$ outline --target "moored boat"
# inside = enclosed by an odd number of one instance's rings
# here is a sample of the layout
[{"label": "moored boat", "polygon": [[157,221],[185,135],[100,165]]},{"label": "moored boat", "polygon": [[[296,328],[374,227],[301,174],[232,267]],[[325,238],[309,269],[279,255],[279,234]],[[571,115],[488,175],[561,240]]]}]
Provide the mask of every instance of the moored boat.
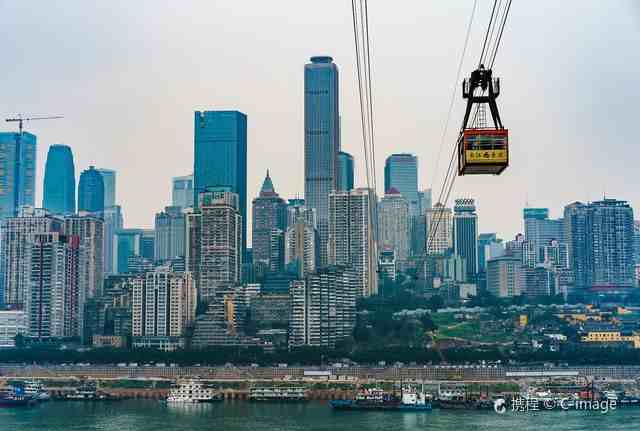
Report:
[{"label": "moored boat", "polygon": [[223,401],[223,396],[216,389],[208,387],[201,381],[197,380],[188,380],[179,383],[177,387],[171,389],[166,400],[167,403],[208,403],[212,402]]},{"label": "moored boat", "polygon": [[334,410],[370,410],[393,411],[428,411],[432,409],[431,398],[422,391],[418,391],[410,388],[402,388],[400,394],[386,392],[378,388],[360,390],[354,399],[346,399],[334,400],[329,403]]},{"label": "moored boat", "polygon": [[29,407],[35,405],[36,401],[32,396],[26,395],[22,386],[12,386],[0,393],[0,407]]},{"label": "moored boat", "polygon": [[250,401],[267,401],[290,402],[303,402],[308,400],[307,392],[306,388],[295,386],[279,387],[254,387],[250,389],[249,398]]}]

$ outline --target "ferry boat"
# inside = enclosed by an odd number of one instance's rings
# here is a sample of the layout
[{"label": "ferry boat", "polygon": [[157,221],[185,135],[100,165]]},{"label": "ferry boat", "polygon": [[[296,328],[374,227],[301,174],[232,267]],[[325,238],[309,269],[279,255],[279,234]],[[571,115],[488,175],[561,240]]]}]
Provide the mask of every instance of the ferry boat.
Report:
[{"label": "ferry boat", "polygon": [[296,402],[303,402],[308,400],[307,389],[303,387],[291,386],[286,387],[254,387],[250,389],[249,398],[250,401],[273,401]]},{"label": "ferry boat", "polygon": [[223,395],[213,388],[206,387],[203,382],[196,380],[189,380],[180,383],[176,388],[171,389],[166,400],[167,403],[206,403],[219,401],[223,401]]},{"label": "ferry boat", "polygon": [[106,394],[98,391],[96,382],[84,382],[80,387],[76,388],[70,393],[66,394],[64,397],[65,400],[76,401],[107,401],[116,399]]},{"label": "ferry boat", "polygon": [[33,380],[23,382],[23,386],[25,394],[33,398],[39,402],[49,401],[51,397],[49,393],[44,390],[44,387],[40,381]]},{"label": "ferry boat", "polygon": [[354,399],[340,400],[336,400],[330,401],[331,407],[336,410],[373,410],[396,411],[430,411],[432,408],[431,398],[422,391],[419,392],[410,388],[402,388],[399,396],[394,393],[390,393],[378,388],[360,390]]},{"label": "ferry boat", "polygon": [[36,404],[36,400],[32,397],[26,394],[22,386],[12,386],[7,389],[3,390],[0,394],[0,407],[28,407],[32,406]]}]

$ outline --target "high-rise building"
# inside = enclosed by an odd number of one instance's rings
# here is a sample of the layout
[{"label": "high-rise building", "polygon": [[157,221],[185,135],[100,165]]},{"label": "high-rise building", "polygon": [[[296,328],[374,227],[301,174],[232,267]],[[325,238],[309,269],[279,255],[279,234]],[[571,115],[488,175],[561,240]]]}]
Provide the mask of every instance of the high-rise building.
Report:
[{"label": "high-rise building", "polygon": [[140,245],[140,256],[149,261],[154,263],[155,255],[155,230],[151,229],[143,229]]},{"label": "high-rise building", "polygon": [[495,296],[501,298],[519,296],[522,294],[524,280],[522,270],[522,265],[521,260],[515,257],[507,256],[503,256],[487,261],[487,290]]},{"label": "high-rise building", "polygon": [[303,280],[293,280],[289,287],[291,306],[289,330],[289,346],[293,347],[307,345],[335,348],[337,344],[351,336],[355,325],[356,309],[356,300],[358,293],[357,275],[350,268],[330,266],[322,269]]},{"label": "high-rise building", "polygon": [[570,261],[570,266],[574,273],[576,289],[582,289],[596,287],[630,287],[634,286],[633,237],[633,211],[627,202],[613,199],[605,199],[600,201],[584,204],[578,202],[565,206],[564,219],[565,235],[569,248],[568,252]]},{"label": "high-rise building", "polygon": [[395,282],[396,280],[397,264],[396,266],[395,250],[391,248],[384,249],[384,248],[380,250],[379,269],[382,280],[387,279]]},{"label": "high-rise building", "polygon": [[411,217],[410,217],[408,200],[398,192],[395,188],[392,187],[386,191],[385,195],[380,201],[378,205],[379,229],[379,235],[380,249],[392,249],[394,252],[394,260],[405,261],[408,259],[410,252]]},{"label": "high-rise building", "polygon": [[352,190],[354,187],[354,160],[352,155],[341,150],[338,154],[338,167],[337,190],[346,191]]},{"label": "high-rise building", "polygon": [[546,208],[525,208],[523,211],[524,225],[525,230],[524,234],[527,241],[531,241],[536,252],[538,262],[542,262],[542,247],[548,244],[553,240],[564,242],[564,223],[562,219],[549,219],[549,210]]},{"label": "high-rise building", "polygon": [[230,187],[232,192],[238,194],[239,210],[242,221],[242,244],[241,251],[243,258],[246,251],[247,225],[247,116],[239,111],[195,111],[194,122],[194,193],[194,206],[199,206],[198,197],[210,187]]},{"label": "high-rise building", "polygon": [[[287,204],[276,192],[268,171],[267,172],[259,194],[252,202],[252,242],[253,264],[262,263],[268,267],[271,266],[270,258],[274,244],[271,243],[272,238],[277,240],[278,236],[273,236],[273,230],[285,231],[286,227],[287,217]],[[279,266],[274,261],[274,266]]]},{"label": "high-rise building", "polygon": [[53,145],[49,147],[45,169],[43,191],[43,207],[54,214],[69,215],[75,213],[76,207],[76,200],[75,171],[72,151],[70,147],[65,145]]},{"label": "high-rise building", "polygon": [[372,220],[373,209],[371,205],[376,205],[377,199],[373,190],[364,188],[360,188],[349,191],[334,191],[329,196],[329,265],[350,266],[357,275],[358,297],[367,297],[377,294],[378,288],[377,263],[378,263],[377,246],[375,239],[375,226]]},{"label": "high-rise building", "polygon": [[438,203],[432,208],[427,210],[425,214],[426,235],[425,240],[426,245],[425,250],[428,255],[442,255],[451,249],[453,244],[452,229],[452,212],[450,208],[446,208],[442,203]]},{"label": "high-rise building", "polygon": [[504,253],[504,246],[501,239],[498,239],[496,233],[481,233],[478,237],[478,273],[486,272],[486,264],[487,260],[502,256]]},{"label": "high-rise building", "polygon": [[385,192],[393,188],[409,201],[410,213],[413,217],[419,215],[420,209],[420,203],[418,191],[418,172],[417,157],[411,154],[401,153],[403,154],[392,154],[386,159],[384,172],[385,184]]},{"label": "high-rise building", "polygon": [[566,243],[562,243],[554,240],[547,245],[543,246],[543,264],[550,266],[556,269],[563,269],[565,270],[570,268],[568,246]]},{"label": "high-rise building", "polygon": [[294,219],[292,223],[290,223],[285,236],[285,266],[301,278],[316,270],[317,258],[317,242],[318,244],[317,232],[312,224],[304,217],[299,217]]},{"label": "high-rise building", "polygon": [[160,267],[155,270],[134,278],[132,293],[132,336],[137,337],[181,337],[185,335],[186,328],[194,321],[197,302],[197,293],[190,273],[178,273],[172,272],[166,267]]},{"label": "high-rise building", "polygon": [[116,204],[116,171],[111,169],[102,168],[98,168],[97,171],[101,174],[103,179],[104,193],[104,206],[105,208],[117,205]]},{"label": "high-rise building", "polygon": [[80,243],[80,238],[76,236],[64,236],[57,232],[34,234],[29,241],[28,255],[30,283],[27,298],[26,308],[29,320],[29,335],[40,339],[52,337],[78,337],[82,336],[84,306],[86,297],[86,291],[82,279],[87,263],[83,248]]},{"label": "high-rise building", "polygon": [[36,152],[37,141],[36,136],[27,132],[18,133],[8,132],[0,132],[0,219],[16,217],[22,206],[34,206],[35,202]]},{"label": "high-rise building", "polygon": [[239,197],[229,186],[220,188],[210,188],[208,192],[201,193],[198,199],[198,217],[189,217],[188,225],[189,229],[188,260],[187,269],[193,272],[200,297],[214,293],[219,286],[231,285],[240,282],[242,263],[242,218],[239,211]]},{"label": "high-rise building", "polygon": [[84,272],[80,275],[81,288],[86,298],[92,298],[101,294],[102,292],[104,276],[104,223],[101,218],[91,215],[75,215],[64,218],[64,234],[78,237],[80,242],[80,246],[84,248],[86,263],[84,268]]},{"label": "high-rise building", "polygon": [[115,232],[114,239],[113,268],[116,274],[123,274],[130,273],[129,262],[129,258],[133,256],[141,256],[141,242],[143,234],[143,229],[130,229],[121,229]]},{"label": "high-rise building", "polygon": [[28,329],[27,315],[25,311],[21,310],[0,310],[0,348],[11,348],[15,347],[15,340],[17,335],[27,335]]},{"label": "high-rise building", "polygon": [[185,256],[185,216],[180,206],[167,206],[164,211],[156,214],[155,219],[155,261],[164,261]]},{"label": "high-rise building", "polygon": [[189,207],[193,207],[194,199],[193,179],[193,175],[189,175],[185,176],[180,176],[172,178],[172,206],[185,208]]},{"label": "high-rise building", "polygon": [[636,264],[640,264],[640,220],[636,220],[635,222],[634,220],[634,260]]},{"label": "high-rise building", "polygon": [[473,281],[478,271],[478,258],[477,254],[478,246],[478,227],[475,203],[474,199],[456,199],[454,207],[453,224],[453,236],[454,254],[464,259],[466,267],[467,281]]},{"label": "high-rise building", "polygon": [[103,212],[104,228],[104,255],[103,257],[105,274],[116,274],[116,269],[114,265],[115,242],[115,233],[123,228],[123,219],[122,210],[119,205],[113,205],[115,206],[106,207]]},{"label": "high-rise building", "polygon": [[105,191],[102,175],[94,166],[90,166],[90,168],[82,172],[80,176],[78,188],[78,212],[101,213],[104,209],[104,189]]},{"label": "high-rise building", "polygon": [[43,209],[35,209],[31,207],[22,207],[16,217],[8,218],[1,223],[0,228],[0,293],[0,297],[5,305],[17,308],[24,308],[29,291],[30,275],[30,263],[27,256],[31,246],[31,240],[34,234],[57,232],[63,232],[63,220],[53,216]]},{"label": "high-rise building", "polygon": [[304,124],[305,160],[304,164],[305,176],[305,200],[308,207],[315,210],[320,241],[319,248],[320,252],[319,263],[324,267],[327,263],[329,228],[329,194],[338,187],[338,154],[340,150],[339,82],[339,76],[338,69],[332,58],[327,56],[315,56],[310,59],[310,63],[306,64],[304,70],[304,103],[305,107]]}]

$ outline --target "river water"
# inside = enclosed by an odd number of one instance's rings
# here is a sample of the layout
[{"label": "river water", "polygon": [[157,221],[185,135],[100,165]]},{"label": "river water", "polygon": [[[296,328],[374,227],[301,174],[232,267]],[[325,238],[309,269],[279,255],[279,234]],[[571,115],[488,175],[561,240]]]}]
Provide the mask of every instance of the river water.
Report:
[{"label": "river water", "polygon": [[455,411],[435,409],[431,412],[335,412],[324,402],[315,401],[304,404],[268,404],[239,401],[227,401],[216,404],[183,405],[177,406],[148,400],[131,400],[119,402],[74,402],[54,401],[29,409],[0,409],[0,430],[23,431],[150,431],[173,430],[276,431],[357,431],[361,430],[376,431],[449,430],[461,431],[480,430],[502,431],[551,430],[575,431],[590,430],[604,431],[640,430],[640,409],[619,409],[608,413],[572,411],[530,412],[526,413],[508,412],[500,416],[492,411]]}]

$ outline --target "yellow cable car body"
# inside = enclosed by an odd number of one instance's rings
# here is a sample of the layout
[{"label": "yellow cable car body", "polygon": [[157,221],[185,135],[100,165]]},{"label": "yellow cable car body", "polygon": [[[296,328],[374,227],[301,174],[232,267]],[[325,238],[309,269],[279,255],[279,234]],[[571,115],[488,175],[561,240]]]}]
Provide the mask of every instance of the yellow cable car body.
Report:
[{"label": "yellow cable car body", "polygon": [[463,130],[459,137],[458,144],[458,159],[459,175],[489,174],[498,175],[507,168],[509,162],[508,129],[491,129],[483,128],[481,129],[469,129]]}]

